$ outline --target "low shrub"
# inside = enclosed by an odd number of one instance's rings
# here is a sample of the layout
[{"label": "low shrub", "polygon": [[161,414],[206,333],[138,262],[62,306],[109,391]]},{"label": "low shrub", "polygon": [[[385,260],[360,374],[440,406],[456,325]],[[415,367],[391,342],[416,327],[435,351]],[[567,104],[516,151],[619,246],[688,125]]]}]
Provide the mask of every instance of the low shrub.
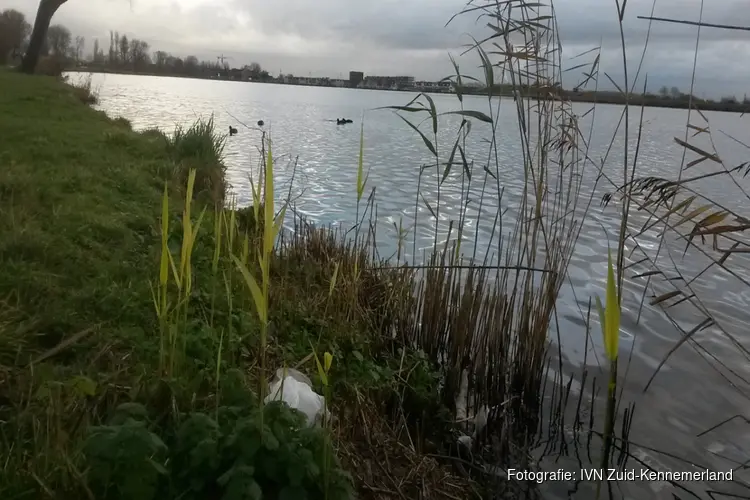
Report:
[{"label": "low shrub", "polygon": [[168,141],[168,148],[176,165],[177,184],[183,186],[187,185],[187,178],[190,170],[196,169],[194,191],[196,198],[218,203],[223,201],[226,193],[225,168],[222,159],[225,142],[225,138],[216,132],[212,116],[209,120],[200,119],[188,128],[178,126]]},{"label": "low shrub", "polygon": [[266,405],[220,406],[213,415],[198,412],[185,416],[176,428],[160,427],[151,423],[145,407],[135,403],[121,404],[108,424],[92,428],[84,445],[89,487],[97,498],[107,500],[146,500],[158,498],[204,499],[217,498],[228,500],[259,499],[300,500],[308,498],[347,499],[352,497],[351,478],[338,465],[325,430],[318,427],[307,427],[304,415],[280,402],[274,402]]},{"label": "low shrub", "polygon": [[43,56],[39,58],[35,72],[38,74],[48,76],[60,77],[65,69],[65,62],[59,58],[52,56]]}]

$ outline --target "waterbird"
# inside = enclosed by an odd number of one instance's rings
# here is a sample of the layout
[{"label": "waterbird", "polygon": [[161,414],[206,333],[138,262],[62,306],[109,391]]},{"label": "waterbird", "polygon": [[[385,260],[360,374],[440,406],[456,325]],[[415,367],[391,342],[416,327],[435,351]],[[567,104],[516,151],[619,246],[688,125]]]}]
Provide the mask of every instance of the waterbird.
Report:
[{"label": "waterbird", "polygon": [[229,135],[232,136],[238,133],[238,130],[230,125],[229,128]]},{"label": "waterbird", "polygon": [[263,127],[264,126],[264,122],[263,120],[259,120],[257,123],[257,124],[259,127]]}]

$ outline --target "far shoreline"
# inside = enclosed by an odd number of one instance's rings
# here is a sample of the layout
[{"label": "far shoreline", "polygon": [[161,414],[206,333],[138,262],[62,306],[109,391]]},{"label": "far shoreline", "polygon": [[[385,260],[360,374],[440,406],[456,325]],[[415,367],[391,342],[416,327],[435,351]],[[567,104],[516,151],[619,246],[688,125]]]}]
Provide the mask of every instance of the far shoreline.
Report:
[{"label": "far shoreline", "polygon": [[[278,81],[277,79],[244,81],[226,77],[215,78],[174,73],[162,73],[151,71],[128,71],[117,68],[91,68],[86,66],[64,70],[64,72],[115,74],[135,76],[147,76],[245,83],[267,84],[293,86],[376,91],[415,93],[456,95],[456,91],[450,90],[435,91],[416,88],[383,88],[341,87],[330,85],[308,84],[302,84]],[[556,97],[564,98],[572,102],[598,104],[626,105],[672,109],[689,109],[690,103],[687,95],[682,98],[664,97],[652,94],[631,94],[628,103],[619,92],[601,91],[576,91],[561,89]],[[750,102],[725,102],[701,99],[694,96],[692,104],[694,109],[704,111],[739,113],[750,113]],[[505,85],[494,90],[493,97],[515,97],[509,85]],[[487,89],[478,89],[470,87],[463,87],[462,95],[487,96]],[[537,98],[536,92],[529,87],[523,97],[528,98]],[[548,93],[549,98],[553,97],[553,93]]]}]

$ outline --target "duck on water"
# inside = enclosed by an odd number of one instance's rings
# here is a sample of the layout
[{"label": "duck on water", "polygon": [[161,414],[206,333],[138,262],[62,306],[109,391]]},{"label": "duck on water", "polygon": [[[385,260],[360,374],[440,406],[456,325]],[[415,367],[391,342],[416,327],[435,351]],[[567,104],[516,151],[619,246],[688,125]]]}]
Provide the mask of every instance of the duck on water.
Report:
[{"label": "duck on water", "polygon": [[340,118],[339,120],[338,117],[336,121],[338,126],[339,125],[350,123],[353,123],[353,120],[344,118]]},{"label": "duck on water", "polygon": [[[230,125],[229,128],[229,135],[232,136],[238,134],[238,130]],[[263,127],[264,125],[264,121],[262,120],[258,120],[257,125],[259,127]]]}]

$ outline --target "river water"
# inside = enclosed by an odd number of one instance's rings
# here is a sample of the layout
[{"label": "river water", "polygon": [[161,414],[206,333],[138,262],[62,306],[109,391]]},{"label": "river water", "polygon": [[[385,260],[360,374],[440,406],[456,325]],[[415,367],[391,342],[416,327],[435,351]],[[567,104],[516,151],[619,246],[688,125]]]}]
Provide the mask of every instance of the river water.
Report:
[{"label": "river water", "polygon": [[[248,176],[255,171],[261,134],[255,123],[264,120],[263,129],[271,134],[277,165],[277,183],[288,183],[294,173],[293,195],[297,210],[315,222],[352,227],[356,212],[356,183],[361,121],[364,115],[364,163],[369,172],[367,192],[374,186],[378,220],[378,245],[382,256],[389,256],[397,247],[394,223],[413,226],[420,166],[430,162],[431,156],[421,139],[393,111],[374,108],[409,103],[414,93],[308,87],[95,73],[92,84],[99,90],[100,108],[112,116],[126,117],[137,130],[156,127],[170,133],[176,124],[189,125],[197,118],[213,116],[219,130],[237,127],[240,133],[227,139],[225,152],[229,179],[241,205],[251,202]],[[648,291],[643,309],[639,307],[646,279],[629,277],[648,268],[636,264],[627,275],[623,300],[620,373],[627,372],[622,402],[637,404],[630,437],[632,454],[659,471],[730,470],[750,459],[750,424],[738,418],[701,436],[697,435],[735,414],[750,417],[750,361],[730,338],[750,350],[750,286],[750,259],[735,253],[726,263],[734,274],[713,267],[702,273],[709,260],[697,250],[683,255],[685,242],[671,239],[660,259],[672,258],[687,280],[699,275],[690,286],[703,305],[713,312],[719,324],[698,333],[672,354],[645,394],[643,389],[661,360],[681,336],[673,321],[687,332],[704,318],[686,302],[670,310],[673,322],[657,307],[648,305],[649,296],[670,290],[660,283]],[[551,333],[567,373],[579,373],[584,369],[601,378],[604,359],[599,335],[592,334],[585,353],[585,315],[590,297],[604,296],[608,240],[616,237],[620,217],[618,205],[600,206],[599,199],[621,181],[625,139],[622,127],[615,134],[623,107],[603,104],[588,114],[591,104],[575,104],[593,162],[604,162],[605,178],[595,186],[596,174],[591,168],[583,176],[582,196],[594,195],[569,267],[569,279],[558,300],[558,327]],[[638,109],[631,110],[630,159],[635,154],[639,122],[642,128],[636,175],[677,178],[684,150],[673,138],[684,138],[688,111],[646,107],[641,123]],[[507,216],[515,216],[524,184],[521,147],[513,100],[507,99],[498,117],[499,178],[503,188],[503,198],[487,196],[478,223],[474,207],[464,236],[484,249],[499,205]],[[728,113],[706,113],[718,153],[729,168],[750,159],[750,150],[731,138],[750,143],[750,118]],[[722,175],[700,182],[701,192],[742,213],[750,213],[749,182],[738,175],[736,184]],[[460,171],[452,172],[441,193],[439,241],[444,237],[449,220],[458,218],[460,207]],[[416,241],[409,236],[404,250],[409,261],[431,245],[435,234],[428,207],[419,202]],[[672,489],[659,482],[629,481],[618,483],[616,495],[628,498],[674,498]],[[750,469],[734,470],[734,483],[683,482],[684,486],[704,499],[710,490],[750,495],[738,482],[750,483]],[[479,165],[486,160],[490,127],[474,119],[466,154]],[[592,484],[576,485],[573,481],[542,484],[542,490],[554,498],[592,498]],[[438,145],[446,158],[462,118],[454,115],[439,119]],[[659,241],[656,228],[637,238],[641,248],[630,257],[630,262],[640,260],[639,250],[654,256]],[[434,101],[439,112],[461,109],[455,95],[434,95]],[[435,181],[423,178],[420,193],[429,202],[436,202]],[[558,462],[547,459],[544,466],[578,471],[578,462],[565,457]],[[466,96],[465,108],[487,112],[487,98]],[[688,170],[686,177],[717,170],[717,163],[705,162]],[[350,118],[355,123],[338,127],[331,119]],[[708,149],[711,143],[700,136],[690,141]],[[631,228],[639,227],[646,219],[635,213]],[[690,122],[705,127],[703,118],[693,112]],[[631,460],[627,468],[639,470],[645,466]],[[675,490],[679,498],[692,498],[683,491]],[[686,162],[698,155],[688,152]],[[431,133],[429,122],[422,129]],[[463,251],[472,252],[471,243]]]}]

